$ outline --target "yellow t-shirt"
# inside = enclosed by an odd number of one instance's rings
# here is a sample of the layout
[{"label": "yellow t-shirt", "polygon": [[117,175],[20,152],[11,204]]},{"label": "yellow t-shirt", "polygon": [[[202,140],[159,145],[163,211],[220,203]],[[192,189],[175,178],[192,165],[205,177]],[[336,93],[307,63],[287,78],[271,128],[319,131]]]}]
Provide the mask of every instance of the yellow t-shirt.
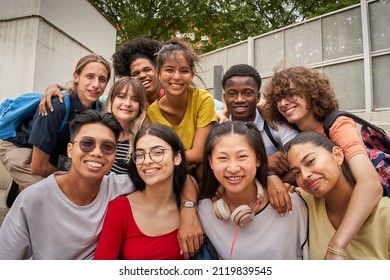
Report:
[{"label": "yellow t-shirt", "polygon": [[[354,260],[368,260],[379,259],[383,260],[390,259],[390,198],[384,196],[380,201],[367,220],[346,248],[347,259]],[[331,239],[336,231],[327,216],[325,204],[325,199],[321,198],[317,198],[299,188],[299,190],[308,207],[309,213],[309,259],[323,259],[326,253],[328,245]]]},{"label": "yellow t-shirt", "polygon": [[166,125],[172,128],[178,135],[182,141],[186,150],[190,150],[192,148],[196,130],[198,128],[205,127],[212,122],[217,121],[217,118],[214,106],[214,99],[208,91],[198,88],[189,87],[188,92],[188,101],[185,115],[179,125],[173,125],[166,120],[159,109],[158,103],[159,99],[158,99],[149,106],[147,110],[147,115],[152,123],[158,123]]}]

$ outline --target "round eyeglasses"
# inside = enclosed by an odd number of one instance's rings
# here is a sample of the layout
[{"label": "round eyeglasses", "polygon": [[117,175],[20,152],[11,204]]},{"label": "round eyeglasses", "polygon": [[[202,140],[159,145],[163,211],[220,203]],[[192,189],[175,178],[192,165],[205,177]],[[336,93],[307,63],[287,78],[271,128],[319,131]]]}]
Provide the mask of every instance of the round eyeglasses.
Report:
[{"label": "round eyeglasses", "polygon": [[151,152],[136,151],[131,154],[131,157],[134,163],[138,165],[140,165],[144,163],[147,154],[148,154],[151,161],[158,163],[162,161],[164,157],[164,154],[166,150],[173,150],[171,149],[156,148],[150,151]]},{"label": "round eyeglasses", "polygon": [[284,98],[287,102],[291,103],[295,102],[300,96],[298,92],[294,89],[290,89],[284,94],[282,94],[275,96],[274,101],[279,105],[282,101]]},{"label": "round eyeglasses", "polygon": [[[72,142],[72,144],[77,143],[78,141],[80,149],[83,152],[88,153],[94,150],[96,146],[96,140],[93,138],[84,138],[80,140]],[[100,143],[99,147],[103,154],[107,155],[111,155],[115,153],[116,149],[116,145],[113,141],[105,140]]]}]

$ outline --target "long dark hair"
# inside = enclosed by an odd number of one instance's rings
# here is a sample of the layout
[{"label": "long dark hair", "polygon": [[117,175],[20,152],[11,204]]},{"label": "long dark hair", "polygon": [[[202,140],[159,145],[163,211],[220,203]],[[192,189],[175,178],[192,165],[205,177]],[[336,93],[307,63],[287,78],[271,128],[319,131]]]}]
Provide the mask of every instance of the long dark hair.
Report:
[{"label": "long dark hair", "polygon": [[[290,145],[289,143],[288,151],[290,150],[292,146],[300,144],[304,144],[309,143],[313,144],[315,146],[324,148],[327,151],[332,154],[333,148],[334,147],[336,146],[330,139],[319,133],[314,131],[305,131],[300,133],[295,137],[291,140]],[[348,164],[345,158],[341,166],[343,174],[347,179],[348,182],[354,185],[355,183],[354,179],[351,172]]]},{"label": "long dark hair", "polygon": [[216,178],[212,170],[208,159],[211,155],[218,139],[229,134],[236,134],[244,136],[255,153],[257,158],[261,163],[259,167],[257,167],[255,178],[260,182],[263,187],[266,187],[267,183],[267,171],[268,163],[267,156],[263,141],[259,131],[253,123],[246,123],[239,121],[230,121],[216,125],[208,135],[205,144],[203,160],[203,174],[200,192],[200,199],[207,198],[211,198],[215,193],[220,184]]},{"label": "long dark hair", "polygon": [[[150,135],[155,136],[163,140],[168,143],[171,147],[173,152],[173,156],[180,154],[182,159],[180,164],[174,168],[173,183],[173,189],[176,196],[177,204],[180,207],[180,200],[184,184],[189,170],[185,155],[185,149],[180,139],[176,133],[172,129],[167,126],[160,124],[152,124],[139,130],[134,139],[134,150],[136,150],[139,139],[146,135]],[[137,191],[145,189],[146,185],[145,183],[139,175],[135,163],[131,160],[129,164],[129,175]]]}]

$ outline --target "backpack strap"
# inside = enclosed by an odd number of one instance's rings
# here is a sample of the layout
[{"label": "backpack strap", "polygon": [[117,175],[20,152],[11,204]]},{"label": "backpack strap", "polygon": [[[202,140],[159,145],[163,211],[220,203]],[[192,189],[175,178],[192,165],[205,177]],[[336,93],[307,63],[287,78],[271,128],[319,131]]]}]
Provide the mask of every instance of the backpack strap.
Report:
[{"label": "backpack strap", "polygon": [[268,137],[273,144],[276,148],[276,149],[280,151],[284,151],[283,147],[277,142],[276,141],[273,136],[268,125],[266,121],[264,121],[264,130],[266,133]]},{"label": "backpack strap", "polygon": [[386,134],[386,132],[381,128],[367,121],[360,117],[349,112],[345,111],[336,110],[327,115],[324,121],[323,126],[326,135],[329,139],[330,129],[331,127],[336,120],[339,116],[343,116],[348,117],[352,119],[357,123],[363,126],[366,126],[371,128],[379,133],[387,135]]},{"label": "backpack strap", "polygon": [[66,109],[66,113],[64,118],[61,124],[59,131],[62,131],[65,127],[70,115],[71,110],[70,97],[69,95],[65,95],[64,97],[64,101]]}]

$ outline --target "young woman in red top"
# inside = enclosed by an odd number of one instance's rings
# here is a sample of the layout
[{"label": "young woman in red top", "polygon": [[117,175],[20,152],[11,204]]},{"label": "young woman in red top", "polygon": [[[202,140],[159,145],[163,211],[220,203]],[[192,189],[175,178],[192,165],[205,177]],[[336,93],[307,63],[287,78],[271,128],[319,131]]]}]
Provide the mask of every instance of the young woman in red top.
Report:
[{"label": "young woman in red top", "polygon": [[108,209],[94,259],[149,259],[153,260],[166,259],[183,259],[177,237],[180,218],[180,198],[188,170],[183,144],[175,132],[168,127],[160,124],[154,124],[140,130],[133,141],[135,150],[132,154],[132,160],[129,167],[129,175],[134,184],[136,191],[126,196],[119,197],[109,203]]}]

